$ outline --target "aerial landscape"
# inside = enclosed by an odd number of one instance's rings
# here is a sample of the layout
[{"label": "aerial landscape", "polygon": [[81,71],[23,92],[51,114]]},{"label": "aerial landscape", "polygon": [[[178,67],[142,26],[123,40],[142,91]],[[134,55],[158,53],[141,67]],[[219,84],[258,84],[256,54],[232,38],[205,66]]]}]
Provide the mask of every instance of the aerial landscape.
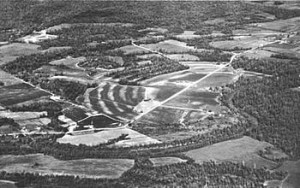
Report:
[{"label": "aerial landscape", "polygon": [[2,0],[0,6],[0,188],[39,188],[150,187],[241,188],[300,188],[300,2],[296,1],[118,1],[83,0],[70,1],[58,0]]}]

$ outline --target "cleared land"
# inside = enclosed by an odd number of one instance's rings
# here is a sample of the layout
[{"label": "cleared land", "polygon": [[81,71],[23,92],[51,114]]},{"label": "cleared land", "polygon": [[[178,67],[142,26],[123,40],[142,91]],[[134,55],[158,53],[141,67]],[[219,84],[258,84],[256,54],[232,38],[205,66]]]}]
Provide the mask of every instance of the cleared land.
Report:
[{"label": "cleared land", "polygon": [[15,43],[11,43],[11,44],[0,46],[0,65],[2,65],[14,60],[18,57],[20,56],[33,54],[39,52],[38,48],[41,46],[33,44]]},{"label": "cleared land", "polygon": [[34,88],[31,86],[27,84],[23,83],[19,84],[1,87],[0,90],[0,104],[2,104],[4,106],[14,105],[15,104],[31,100],[42,97],[43,96],[49,96],[50,94],[38,89]]},{"label": "cleared land", "polygon": [[186,155],[194,159],[198,163],[202,163],[206,161],[211,161],[211,160],[219,162],[229,161],[241,163],[244,162],[247,166],[254,167],[252,166],[261,167],[266,167],[269,169],[276,167],[277,163],[267,160],[263,158],[258,155],[258,151],[263,150],[267,147],[272,147],[272,145],[268,143],[259,141],[246,136],[244,137],[215,144],[209,146],[186,152]]},{"label": "cleared land", "polygon": [[160,166],[173,164],[178,163],[186,162],[187,161],[176,157],[160,157],[158,158],[150,158],[150,160],[153,164],[153,166]]},{"label": "cleared land", "polygon": [[117,178],[121,176],[123,172],[127,171],[134,165],[134,161],[129,159],[90,159],[74,160],[64,161],[58,160],[50,156],[39,154],[33,154],[31,155],[4,155],[0,156],[0,166],[1,170],[12,173],[17,172],[22,173],[20,172],[38,173],[42,175],[54,174],[57,175],[73,175],[81,177],[92,178]]},{"label": "cleared land", "polygon": [[124,134],[128,134],[128,135],[125,140],[118,141],[117,143],[113,144],[113,147],[126,147],[140,145],[145,145],[155,143],[160,143],[160,141],[151,138],[128,128],[120,127],[116,128],[107,128],[99,129],[94,133],[82,131],[79,131],[72,133],[77,135],[65,135],[64,137],[57,139],[57,142],[62,143],[69,143],[73,145],[85,144],[86,145],[92,146],[97,145],[103,143],[107,143],[109,140],[117,138],[122,135]]}]

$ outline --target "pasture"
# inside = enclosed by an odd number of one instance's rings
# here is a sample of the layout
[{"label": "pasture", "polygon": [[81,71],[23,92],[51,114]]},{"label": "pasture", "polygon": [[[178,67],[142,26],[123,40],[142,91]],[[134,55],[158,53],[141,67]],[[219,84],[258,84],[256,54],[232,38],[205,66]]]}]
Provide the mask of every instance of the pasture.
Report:
[{"label": "pasture", "polygon": [[160,157],[158,158],[150,158],[150,160],[153,164],[153,166],[160,166],[173,164],[186,162],[187,161],[180,158],[174,157]]},{"label": "pasture", "polygon": [[121,135],[128,134],[128,135],[125,140],[123,140],[119,141],[115,143],[110,147],[123,147],[138,146],[156,143],[160,143],[160,141],[151,138],[136,131],[132,130],[128,128],[120,127],[116,127],[118,128],[107,128],[97,129],[97,131],[93,132],[81,132],[79,131],[73,132],[73,135],[66,135],[61,138],[57,139],[58,144],[59,143],[66,144],[68,143],[74,145],[78,145],[82,144],[90,146],[94,146],[105,143],[112,139],[115,139],[121,136]]},{"label": "pasture", "polygon": [[11,173],[17,172],[20,173],[24,172],[33,173],[37,173],[43,175],[53,175],[51,174],[60,175],[69,175],[82,177],[87,178],[118,178],[126,171],[133,167],[134,163],[134,160],[126,159],[88,159],[72,160],[64,161],[58,160],[53,157],[41,154],[33,154],[29,155],[4,155],[0,156],[0,166],[1,170]]},{"label": "pasture", "polygon": [[173,60],[182,61],[198,61],[199,59],[199,57],[193,55],[187,54],[168,54],[167,57]]},{"label": "pasture", "polygon": [[186,155],[194,159],[198,163],[202,164],[203,162],[212,160],[218,162],[230,161],[232,162],[243,163],[250,167],[258,167],[256,168],[265,167],[271,169],[277,166],[277,163],[270,161],[259,156],[258,153],[261,149],[262,152],[266,147],[272,147],[272,145],[266,142],[261,142],[246,136],[243,137],[238,139],[236,139],[222,142],[218,143],[212,145],[197,149],[186,152]]},{"label": "pasture", "polygon": [[22,83],[21,81],[10,74],[0,69],[0,81],[4,83],[4,86],[6,86],[18,84]]},{"label": "pasture", "polygon": [[0,46],[0,65],[3,65],[9,62],[14,60],[18,57],[20,56],[33,54],[35,53],[39,53],[39,52],[38,48],[41,46],[33,44],[15,43],[11,43],[11,44]]},{"label": "pasture", "polygon": [[69,67],[71,69],[78,69],[82,70],[83,68],[80,67],[79,68],[78,63],[86,61],[86,58],[84,57],[80,57],[74,58],[69,56],[63,59],[53,61],[48,64],[57,66],[62,65]]},{"label": "pasture", "polygon": [[123,51],[125,55],[134,54],[140,54],[149,53],[149,50],[144,49],[131,45],[126,45],[128,46],[123,46],[119,48],[118,48],[114,50],[119,50]]},{"label": "pasture", "polygon": [[165,40],[165,41],[153,44],[143,44],[139,46],[141,46],[150,49],[154,51],[161,51],[165,53],[185,53],[191,51],[189,50],[194,50],[194,47],[187,46],[186,43],[174,40]]}]

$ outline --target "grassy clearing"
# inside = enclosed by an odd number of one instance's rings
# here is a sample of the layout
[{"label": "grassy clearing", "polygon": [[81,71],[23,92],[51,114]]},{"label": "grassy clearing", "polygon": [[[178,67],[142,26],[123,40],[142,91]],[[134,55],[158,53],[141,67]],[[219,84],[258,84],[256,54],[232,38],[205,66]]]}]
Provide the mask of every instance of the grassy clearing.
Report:
[{"label": "grassy clearing", "polygon": [[269,44],[270,42],[262,39],[253,37],[248,37],[248,36],[246,37],[240,37],[237,39],[236,40],[220,41],[211,42],[210,45],[212,47],[224,50],[232,50],[236,48],[241,49],[245,49],[254,48]]},{"label": "grassy clearing", "polygon": [[202,92],[191,90],[189,90],[180,95],[166,103],[166,105],[177,107],[181,107],[197,109],[197,110],[205,108],[207,106],[218,106],[219,104],[216,100],[216,99],[219,94],[217,93],[201,91]]},{"label": "grassy clearing", "polygon": [[58,160],[50,156],[39,154],[34,154],[30,155],[6,155],[0,156],[0,166],[2,170],[10,173],[17,172],[22,173],[20,172],[38,173],[44,175],[49,175],[53,174],[60,175],[73,175],[81,177],[92,178],[117,178],[121,176],[123,172],[128,170],[133,167],[134,161],[127,159],[90,159],[74,160],[64,161]]},{"label": "grassy clearing", "polygon": [[181,61],[198,61],[199,59],[199,57],[193,55],[187,54],[168,54],[167,57],[174,60]]},{"label": "grassy clearing", "polygon": [[176,157],[160,157],[158,158],[150,158],[150,160],[153,164],[153,166],[160,166],[173,164],[178,163],[186,162],[187,161]]},{"label": "grassy clearing", "polygon": [[182,39],[192,39],[202,37],[199,35],[195,35],[195,33],[194,35],[195,31],[184,31],[182,34],[176,35],[177,38]]},{"label": "grassy clearing", "polygon": [[193,150],[186,152],[186,155],[194,159],[196,162],[201,164],[206,161],[211,161],[211,160],[215,161],[220,162],[228,161],[241,163],[244,162],[247,166],[251,167],[255,166],[257,167],[261,167],[265,166],[269,169],[276,167],[277,163],[262,158],[258,155],[258,151],[263,150],[267,147],[272,147],[272,145],[268,143],[259,141],[246,136],[244,137],[215,144],[205,147]]},{"label": "grassy clearing", "polygon": [[215,73],[213,74],[198,84],[197,84],[196,88],[210,87],[214,87],[223,86],[232,82],[236,76],[235,74],[221,73]]},{"label": "grassy clearing", "polygon": [[21,81],[17,79],[13,76],[10,74],[5,72],[0,69],[0,81],[5,84],[3,85],[6,86],[18,84],[22,83]]},{"label": "grassy clearing", "polygon": [[48,64],[53,65],[59,66],[60,65],[64,65],[72,69],[79,69],[81,70],[82,68],[76,66],[77,63],[78,65],[78,63],[86,61],[86,58],[84,57],[78,57],[76,58],[69,57],[62,59],[53,61]]},{"label": "grassy clearing", "polygon": [[78,125],[80,126],[79,130],[84,129],[84,126],[87,125],[93,125],[94,128],[103,128],[116,127],[118,126],[120,122],[116,121],[113,119],[104,115],[98,115],[96,116],[92,116],[79,122]]},{"label": "grassy clearing", "polygon": [[183,53],[191,51],[189,50],[194,50],[194,48],[186,45],[186,43],[174,40],[167,40],[165,41],[153,44],[146,44],[140,45],[146,48],[148,48],[154,51],[161,51],[167,53]]},{"label": "grassy clearing", "polygon": [[39,52],[38,48],[41,46],[33,44],[15,43],[11,43],[11,44],[0,46],[0,65],[3,65],[9,62],[14,60],[18,57],[20,56],[33,54]]},{"label": "grassy clearing", "polygon": [[112,147],[125,147],[141,145],[145,145],[155,143],[160,143],[159,141],[151,138],[147,136],[133,130],[127,128],[121,127],[117,127],[119,128],[104,128],[100,130],[93,133],[78,133],[80,134],[75,133],[73,133],[78,135],[65,135],[64,137],[57,139],[57,142],[62,143],[68,143],[74,145],[85,144],[83,145],[93,146],[108,142],[109,140],[118,138],[122,135],[127,134],[126,139],[124,140],[119,141],[113,144]]},{"label": "grassy clearing", "polygon": [[257,27],[271,30],[283,32],[292,32],[297,31],[299,30],[300,22],[300,17],[294,17],[296,18],[292,18],[283,20],[277,20],[272,22],[260,23],[256,24]]}]

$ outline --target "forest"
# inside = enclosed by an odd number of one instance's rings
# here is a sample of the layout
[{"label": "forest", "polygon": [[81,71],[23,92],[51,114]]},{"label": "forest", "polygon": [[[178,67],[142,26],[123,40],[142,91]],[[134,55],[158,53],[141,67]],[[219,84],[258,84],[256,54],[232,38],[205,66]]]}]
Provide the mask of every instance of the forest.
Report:
[{"label": "forest", "polygon": [[46,184],[49,187],[76,187],[81,188],[86,187],[90,188],[113,187],[189,187],[202,187],[206,185],[210,186],[235,187],[242,187],[257,188],[264,187],[263,184],[266,180],[283,180],[287,173],[279,172],[270,172],[264,169],[257,169],[249,168],[240,164],[235,164],[230,162],[218,164],[211,162],[206,162],[201,165],[189,160],[187,163],[180,163],[155,167],[151,166],[151,161],[146,158],[136,158],[134,167],[125,173],[118,179],[96,179],[80,178],[72,176],[63,176],[49,175],[41,176],[37,174],[23,173],[14,173],[0,172],[0,179],[5,179],[17,182],[17,187],[45,187]]},{"label": "forest", "polygon": [[245,112],[257,119],[258,123],[249,133],[249,135],[257,139],[271,143],[281,149],[293,159],[300,159],[300,110],[300,92],[292,89],[300,86],[300,82],[299,73],[300,67],[299,61],[293,60],[284,61],[271,59],[259,60],[253,60],[241,59],[233,64],[234,68],[242,68],[246,70],[272,75],[261,78],[253,78],[241,77],[235,84],[228,86],[231,88],[231,92],[224,92],[224,97],[228,96],[233,93],[232,101],[233,105],[241,111]]}]

